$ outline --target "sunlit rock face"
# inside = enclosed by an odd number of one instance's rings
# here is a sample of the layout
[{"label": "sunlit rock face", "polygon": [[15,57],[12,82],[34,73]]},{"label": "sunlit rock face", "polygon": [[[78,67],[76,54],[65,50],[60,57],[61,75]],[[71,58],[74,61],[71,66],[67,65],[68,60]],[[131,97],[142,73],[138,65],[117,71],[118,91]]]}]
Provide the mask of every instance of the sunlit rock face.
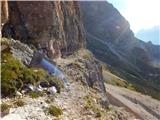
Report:
[{"label": "sunlit rock face", "polygon": [[[8,20],[8,2],[5,0],[3,1],[1,1],[1,31],[3,27],[3,26]],[[2,36],[2,32],[0,32],[0,36]]]},{"label": "sunlit rock face", "polygon": [[79,7],[78,3],[73,1],[69,2],[47,1],[36,2],[32,1],[22,1],[24,2],[16,1],[10,1],[8,2],[9,10],[9,21],[5,28],[4,29],[4,36],[8,36],[7,31],[12,31],[8,34],[10,35],[14,38],[26,43],[31,43],[37,46],[38,46],[38,44],[43,48],[47,50],[48,56],[50,56],[50,58],[61,57],[61,53],[64,54],[72,53],[74,51],[80,48],[85,46],[85,42],[83,27],[81,20],[80,14]]},{"label": "sunlit rock face", "polygon": [[[146,82],[141,82],[139,81],[146,80],[155,80],[156,82],[151,84],[146,83],[148,84],[145,86],[151,86],[155,88],[156,88],[160,87],[157,85],[157,79],[160,79],[160,67],[155,67],[155,61],[160,61],[160,46],[151,44],[153,43],[146,43],[134,37],[134,35],[130,28],[130,26],[127,20],[119,13],[117,9],[113,7],[114,6],[106,1],[89,2],[83,1],[85,2],[80,2],[81,12],[82,10],[82,16],[87,37],[87,46],[94,54],[97,58],[101,60],[110,65],[111,68],[119,75],[133,82],[137,82],[139,84],[143,84]],[[149,76],[149,74],[156,74],[157,76],[158,77]]]},{"label": "sunlit rock face", "polygon": [[129,37],[133,35],[132,31],[130,30],[130,26],[128,22],[129,21],[126,21],[124,17],[122,17],[120,13],[110,4],[105,1],[99,1],[95,2],[80,2],[81,4],[82,11],[83,15],[85,28],[88,32],[105,41],[113,43],[118,45],[124,37]]},{"label": "sunlit rock face", "polygon": [[1,24],[3,24],[7,22],[8,18],[8,5],[7,1],[1,1]]}]

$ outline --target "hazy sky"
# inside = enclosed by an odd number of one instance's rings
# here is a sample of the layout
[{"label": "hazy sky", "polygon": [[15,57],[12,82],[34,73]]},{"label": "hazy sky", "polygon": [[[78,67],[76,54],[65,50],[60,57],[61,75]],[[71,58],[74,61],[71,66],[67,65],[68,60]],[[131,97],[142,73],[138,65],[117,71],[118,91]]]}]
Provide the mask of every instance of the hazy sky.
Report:
[{"label": "hazy sky", "polygon": [[135,33],[142,29],[145,29],[150,28],[157,25],[160,25],[160,0],[106,0],[109,2],[113,4],[128,21],[129,21],[131,28]]}]

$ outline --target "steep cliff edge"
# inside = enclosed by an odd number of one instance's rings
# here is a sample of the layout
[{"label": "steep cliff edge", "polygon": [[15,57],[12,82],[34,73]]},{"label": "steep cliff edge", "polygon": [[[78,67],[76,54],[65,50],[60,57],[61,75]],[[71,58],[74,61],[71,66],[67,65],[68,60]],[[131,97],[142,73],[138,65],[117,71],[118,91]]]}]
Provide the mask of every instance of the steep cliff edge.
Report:
[{"label": "steep cliff edge", "polygon": [[[130,28],[130,26],[126,19],[119,13],[117,9],[113,7],[113,5],[105,1],[100,1],[98,2],[80,2],[81,9],[87,38],[87,47],[93,52],[96,57],[109,65],[113,72],[135,84],[145,93],[151,94],[151,89],[154,89],[153,93],[155,98],[157,96],[154,92],[156,91],[160,91],[159,81],[160,77],[160,46],[156,45],[154,45],[150,42],[146,43],[134,37],[134,35]],[[141,89],[148,89],[147,91],[143,90]],[[159,97],[157,98],[160,98],[160,94]]]}]

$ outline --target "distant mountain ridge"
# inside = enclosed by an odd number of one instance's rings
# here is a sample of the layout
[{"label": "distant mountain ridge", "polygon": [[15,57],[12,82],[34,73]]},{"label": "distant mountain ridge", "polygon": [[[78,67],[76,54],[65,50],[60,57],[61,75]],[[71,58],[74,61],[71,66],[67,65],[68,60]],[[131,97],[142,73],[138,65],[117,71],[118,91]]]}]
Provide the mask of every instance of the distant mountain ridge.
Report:
[{"label": "distant mountain ridge", "polygon": [[128,80],[137,86],[140,86],[137,88],[146,89],[151,89],[147,91],[143,89],[146,93],[151,91],[152,88],[154,92],[160,91],[160,55],[160,46],[158,45],[153,45],[153,44],[149,42],[147,43],[135,37],[133,33],[130,28],[130,26],[128,22],[119,12],[113,5],[105,1],[93,2],[89,2],[85,1],[87,2],[80,2],[81,9],[83,16],[83,20],[86,33],[87,37],[87,46],[94,54],[97,58],[106,63],[107,63],[116,74]]},{"label": "distant mountain ridge", "polygon": [[135,32],[135,36],[139,38],[140,39],[145,40],[143,41],[149,42],[150,41],[154,44],[160,45],[160,26],[155,26],[149,29],[143,29],[139,31],[136,33]]}]

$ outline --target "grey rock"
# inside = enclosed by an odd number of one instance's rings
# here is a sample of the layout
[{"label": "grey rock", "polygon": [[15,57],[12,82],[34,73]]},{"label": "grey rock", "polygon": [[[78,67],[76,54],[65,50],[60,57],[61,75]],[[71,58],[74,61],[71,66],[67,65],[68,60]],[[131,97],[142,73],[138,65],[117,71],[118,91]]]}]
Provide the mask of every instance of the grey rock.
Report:
[{"label": "grey rock", "polygon": [[33,55],[33,51],[32,50],[27,44],[21,43],[21,42],[17,40],[11,39],[11,51],[14,57],[18,59],[23,63],[26,65],[30,65],[29,64],[31,60]]},{"label": "grey rock", "polygon": [[57,89],[53,86],[51,88],[50,86],[47,90],[50,94],[54,94],[57,93]]},{"label": "grey rock", "polygon": [[109,104],[109,100],[108,100],[105,87],[104,83],[104,79],[102,73],[102,66],[95,60],[93,59],[91,60],[92,59],[88,60],[85,62],[87,71],[87,73],[85,73],[86,81],[89,86],[94,88],[97,89],[101,97],[101,103],[102,107],[107,108],[108,108]]},{"label": "grey rock", "polygon": [[22,97],[22,92],[21,94],[18,90],[16,93],[17,98],[18,97]]},{"label": "grey rock", "polygon": [[36,87],[31,84],[28,84],[27,86],[29,90],[34,91],[36,90]]}]

